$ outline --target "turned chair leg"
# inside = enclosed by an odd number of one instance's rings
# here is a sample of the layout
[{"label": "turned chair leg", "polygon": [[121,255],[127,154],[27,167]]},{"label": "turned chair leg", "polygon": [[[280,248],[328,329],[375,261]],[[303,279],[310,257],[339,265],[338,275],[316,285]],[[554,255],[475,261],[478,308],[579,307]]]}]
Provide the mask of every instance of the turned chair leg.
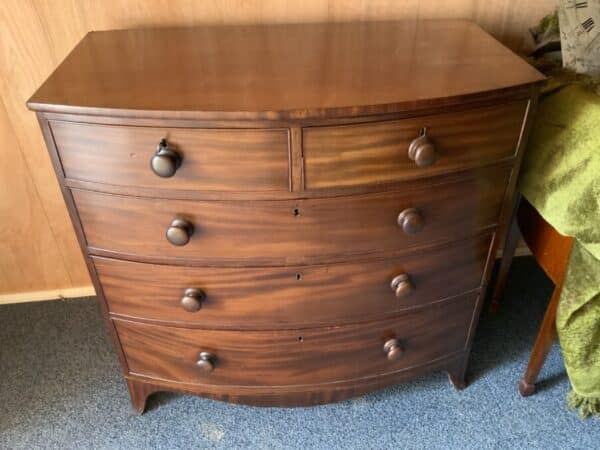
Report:
[{"label": "turned chair leg", "polygon": [[490,312],[497,312],[499,308],[501,298],[503,294],[511,264],[516,251],[520,236],[520,232],[516,218],[514,214],[510,223],[510,227],[505,242],[498,272],[491,296],[489,307]]},{"label": "turned chair leg", "polygon": [[556,327],[556,315],[558,303],[562,289],[562,279],[555,287],[549,304],[547,308],[532,351],[525,374],[518,384],[519,393],[523,396],[527,396],[532,395],[535,391],[535,384],[540,371],[552,346],[557,334]]}]

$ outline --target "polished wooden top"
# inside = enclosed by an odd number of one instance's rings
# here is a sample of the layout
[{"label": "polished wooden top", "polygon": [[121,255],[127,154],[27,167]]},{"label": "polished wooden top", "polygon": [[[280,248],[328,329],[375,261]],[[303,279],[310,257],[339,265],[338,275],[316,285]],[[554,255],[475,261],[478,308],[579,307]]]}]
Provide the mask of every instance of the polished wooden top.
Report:
[{"label": "polished wooden top", "polygon": [[34,110],[90,114],[125,115],[148,117],[280,119],[392,112],[474,99],[543,80],[542,75],[472,22],[459,20],[434,20],[428,21],[363,22],[351,23],[219,26],[90,32],[85,37],[27,103]]}]

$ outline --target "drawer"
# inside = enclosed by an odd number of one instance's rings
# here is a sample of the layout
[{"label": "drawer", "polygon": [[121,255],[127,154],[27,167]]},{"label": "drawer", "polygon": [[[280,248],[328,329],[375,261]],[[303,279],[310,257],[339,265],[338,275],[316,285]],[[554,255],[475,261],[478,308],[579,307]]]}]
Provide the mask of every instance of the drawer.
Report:
[{"label": "drawer", "polygon": [[[427,245],[444,240],[453,240],[473,235],[483,228],[495,226],[511,168],[503,167],[475,176],[414,191],[408,190],[347,197],[275,201],[197,201],[154,199],[121,196],[76,189],[72,190],[88,245],[93,250],[104,250],[115,256],[122,255],[150,258],[155,262],[174,259],[212,264],[283,265],[334,260],[360,254],[386,254],[418,245]],[[164,237],[167,231],[180,237],[191,236],[186,245],[173,245]],[[185,220],[194,229],[188,231],[181,220]],[[403,227],[397,224],[401,214]]]},{"label": "drawer", "polygon": [[[513,156],[516,151],[528,101],[523,100],[491,107],[390,121],[338,126],[311,127],[303,129],[304,181],[306,189],[317,189],[396,182],[402,180],[465,169]],[[414,146],[413,161],[408,152],[410,144],[426,127],[426,139]],[[434,148],[434,163],[431,157]],[[426,142],[434,146],[425,146]]]},{"label": "drawer", "polygon": [[[443,247],[388,260],[355,262],[328,265],[263,268],[233,268],[187,267],[148,264],[94,257],[94,264],[111,313],[131,317],[164,321],[209,328],[268,329],[314,326],[372,319],[419,305],[423,305],[479,288],[488,253],[491,236],[487,235],[475,239],[459,241]],[[391,286],[393,279],[406,274],[408,278],[398,285],[398,296]],[[186,295],[187,289],[198,289],[191,295]]]},{"label": "drawer", "polygon": [[[477,296],[472,295],[455,301],[433,305],[418,312],[408,313],[394,319],[343,326],[281,331],[236,331],[191,329],[161,326],[122,320],[114,320],[130,373],[154,378],[191,384],[249,386],[304,385],[344,381],[393,372],[420,365],[464,349]],[[386,353],[384,346],[390,339],[395,346],[388,344]]]},{"label": "drawer", "polygon": [[[214,129],[164,128],[98,125],[56,121],[51,121],[50,125],[66,178],[116,185],[159,188],[181,190],[230,191],[287,191],[289,187],[289,166],[288,129]],[[180,165],[173,176],[167,177],[157,176],[150,166],[162,138],[166,138],[168,144],[181,158]],[[162,156],[164,162],[171,161],[168,156]]]}]

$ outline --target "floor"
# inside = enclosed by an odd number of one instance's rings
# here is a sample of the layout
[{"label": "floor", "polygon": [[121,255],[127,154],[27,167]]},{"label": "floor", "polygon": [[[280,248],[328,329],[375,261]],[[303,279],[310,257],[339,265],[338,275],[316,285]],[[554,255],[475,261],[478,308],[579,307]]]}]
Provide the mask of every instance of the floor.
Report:
[{"label": "floor", "polygon": [[526,399],[520,398],[516,388],[552,287],[531,258],[518,258],[513,266],[502,310],[497,315],[483,314],[475,341],[468,373],[470,385],[465,391],[454,391],[443,374],[436,374],[354,400],[319,407],[287,409],[245,407],[176,394],[158,394],[149,401],[149,410],[142,416],[135,416],[130,408],[127,391],[94,299],[85,299],[0,306],[0,449],[58,448],[62,449],[229,448],[279,449],[283,448],[368,449],[436,448],[455,449],[600,449],[600,423],[595,419],[581,420],[576,414],[565,409],[564,396],[569,387],[559,349],[554,348],[542,373],[538,394]]}]

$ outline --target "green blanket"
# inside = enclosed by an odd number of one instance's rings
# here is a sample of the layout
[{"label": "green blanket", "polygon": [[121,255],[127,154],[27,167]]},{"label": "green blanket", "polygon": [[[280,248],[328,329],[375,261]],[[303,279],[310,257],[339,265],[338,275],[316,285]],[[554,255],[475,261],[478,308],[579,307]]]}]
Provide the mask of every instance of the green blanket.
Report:
[{"label": "green blanket", "polygon": [[583,417],[594,415],[600,418],[600,96],[582,86],[571,84],[541,97],[536,119],[523,164],[520,182],[520,191],[548,222],[562,234],[575,237],[566,277],[558,308],[556,321],[560,344],[572,389],[567,398],[569,407],[578,409]]}]

